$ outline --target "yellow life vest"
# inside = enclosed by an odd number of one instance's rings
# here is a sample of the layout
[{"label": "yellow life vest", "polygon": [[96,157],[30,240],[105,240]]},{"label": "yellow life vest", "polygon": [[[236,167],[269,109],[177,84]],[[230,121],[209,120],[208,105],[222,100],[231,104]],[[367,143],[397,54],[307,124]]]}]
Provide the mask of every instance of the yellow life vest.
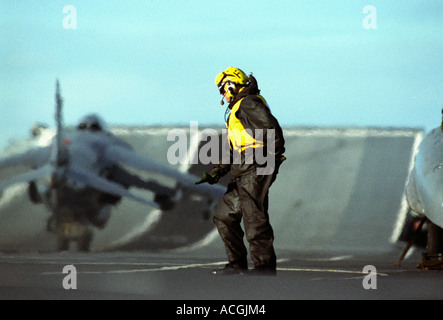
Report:
[{"label": "yellow life vest", "polygon": [[[227,124],[228,134],[233,150],[239,152],[244,151],[249,148],[257,148],[264,147],[265,143],[263,141],[257,140],[252,136],[250,130],[246,130],[240,121],[236,116],[236,112],[239,110],[241,103],[243,99],[241,99],[235,103],[231,110],[230,116]],[[264,102],[266,105],[266,102],[263,97],[259,96]],[[259,128],[257,129],[263,130],[263,128]]]}]

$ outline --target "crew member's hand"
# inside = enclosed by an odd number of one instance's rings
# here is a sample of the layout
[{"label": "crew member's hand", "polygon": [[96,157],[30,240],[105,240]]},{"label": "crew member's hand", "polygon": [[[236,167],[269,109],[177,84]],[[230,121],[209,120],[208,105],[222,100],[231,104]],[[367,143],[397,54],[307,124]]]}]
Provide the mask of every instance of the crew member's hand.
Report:
[{"label": "crew member's hand", "polygon": [[218,182],[218,181],[220,177],[216,174],[218,173],[212,174],[205,172],[204,172],[201,179],[198,181],[194,182],[195,185],[207,182],[208,183],[212,185]]}]

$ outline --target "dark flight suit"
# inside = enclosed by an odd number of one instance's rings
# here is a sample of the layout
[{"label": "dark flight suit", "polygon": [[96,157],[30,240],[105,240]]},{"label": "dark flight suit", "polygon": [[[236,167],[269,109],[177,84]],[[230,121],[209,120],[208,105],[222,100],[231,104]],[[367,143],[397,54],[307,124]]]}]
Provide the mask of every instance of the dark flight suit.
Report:
[{"label": "dark flight suit", "polygon": [[[236,268],[247,269],[247,251],[243,241],[244,233],[240,224],[243,217],[246,238],[250,246],[250,254],[256,270],[276,270],[276,257],[273,246],[274,236],[269,220],[268,209],[268,190],[276,178],[285,151],[282,130],[278,122],[272,114],[263,97],[259,96],[257,87],[240,92],[234,101],[230,103],[231,113],[227,122],[229,140],[231,147],[231,162],[227,164],[218,164],[210,174],[216,173],[220,177],[231,171],[231,178],[226,192],[218,206],[213,220],[225,245],[230,265]],[[275,167],[271,174],[265,175],[257,173],[257,169],[265,165],[257,163],[255,156],[252,161],[246,161],[245,154],[248,148],[264,148],[260,152],[275,151],[271,154],[267,153],[267,157],[275,157]],[[232,126],[242,127],[253,135],[245,138],[245,132],[236,131],[231,132]],[[275,135],[274,141],[267,141],[267,129],[274,129]],[[255,140],[255,129],[262,129],[263,135],[263,141]],[[241,143],[232,136],[236,134],[242,134],[244,139]],[[233,161],[235,153],[242,155],[240,163]],[[273,142],[273,148],[268,147]]]}]

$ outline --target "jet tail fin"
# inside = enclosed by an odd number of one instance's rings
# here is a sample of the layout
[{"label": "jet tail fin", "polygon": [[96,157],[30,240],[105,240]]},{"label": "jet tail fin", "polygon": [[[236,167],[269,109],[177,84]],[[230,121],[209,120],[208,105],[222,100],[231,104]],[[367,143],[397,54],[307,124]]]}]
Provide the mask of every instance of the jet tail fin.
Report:
[{"label": "jet tail fin", "polygon": [[66,164],[68,161],[68,154],[66,149],[63,145],[63,125],[62,116],[63,100],[61,96],[59,80],[57,78],[56,83],[56,95],[55,93],[56,107],[55,117],[56,125],[56,146],[57,150],[56,159],[56,165],[59,166]]}]

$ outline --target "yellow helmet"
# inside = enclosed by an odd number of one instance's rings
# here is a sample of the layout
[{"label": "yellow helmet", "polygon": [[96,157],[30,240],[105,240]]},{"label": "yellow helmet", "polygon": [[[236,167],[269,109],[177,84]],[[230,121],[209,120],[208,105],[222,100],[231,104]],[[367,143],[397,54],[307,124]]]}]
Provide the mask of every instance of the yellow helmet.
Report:
[{"label": "yellow helmet", "polygon": [[245,87],[249,79],[247,75],[241,70],[237,68],[233,67],[229,67],[224,71],[218,74],[215,79],[215,83],[218,87],[221,95],[222,94],[226,93],[228,97],[232,100],[239,91],[244,87]]}]

